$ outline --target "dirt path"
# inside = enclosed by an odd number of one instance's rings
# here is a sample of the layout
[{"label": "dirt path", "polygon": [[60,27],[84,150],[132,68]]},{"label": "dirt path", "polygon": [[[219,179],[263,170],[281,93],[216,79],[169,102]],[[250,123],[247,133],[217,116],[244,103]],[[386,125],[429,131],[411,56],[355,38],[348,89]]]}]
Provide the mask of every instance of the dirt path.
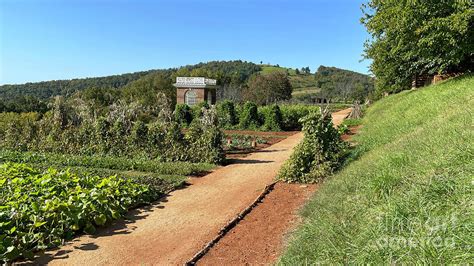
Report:
[{"label": "dirt path", "polygon": [[[188,260],[218,233],[221,228],[237,214],[248,206],[258,196],[265,186],[272,182],[282,164],[290,155],[294,146],[298,144],[303,137],[303,133],[297,133],[278,143],[262,150],[245,158],[236,160],[236,163],[219,169],[204,177],[192,180],[192,185],[184,189],[172,192],[165,200],[148,208],[132,212],[129,220],[121,220],[91,236],[82,236],[67,244],[58,250],[48,252],[34,262],[41,264],[49,263],[53,265],[95,265],[182,264]],[[335,118],[339,119],[339,114],[335,113]]]},{"label": "dirt path", "polygon": [[284,248],[287,234],[299,223],[300,219],[298,212],[299,208],[303,206],[316,189],[317,185],[306,185],[282,183],[277,183],[272,191],[241,221],[231,230],[202,258],[198,260],[197,265],[267,265],[276,261]]},{"label": "dirt path", "polygon": [[349,108],[336,112],[332,113],[333,124],[337,126],[341,124],[346,117],[350,114],[351,110],[351,108]]}]

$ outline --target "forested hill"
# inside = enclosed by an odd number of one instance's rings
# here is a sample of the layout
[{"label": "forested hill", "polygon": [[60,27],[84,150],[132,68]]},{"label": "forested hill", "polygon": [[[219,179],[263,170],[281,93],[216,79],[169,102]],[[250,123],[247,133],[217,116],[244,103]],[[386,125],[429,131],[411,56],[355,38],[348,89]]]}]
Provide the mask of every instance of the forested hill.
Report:
[{"label": "forested hill", "polygon": [[77,91],[92,87],[109,88],[120,88],[135,80],[136,80],[148,74],[158,71],[159,70],[148,70],[150,71],[145,71],[101,77],[85,78],[66,80],[57,80],[11,85],[4,85],[0,86],[0,98],[7,100],[7,101],[15,98],[18,96],[33,96],[42,99],[46,99],[52,96],[59,95],[69,95]]},{"label": "forested hill", "polygon": [[188,65],[180,68],[176,68],[156,70],[152,70],[101,77],[75,79],[67,80],[58,80],[29,83],[14,85],[4,85],[0,86],[0,97],[4,102],[8,102],[19,97],[30,96],[43,100],[58,95],[69,96],[76,92],[90,88],[112,89],[125,87],[136,82],[140,84],[139,80],[144,79],[149,80],[154,75],[159,75],[168,77],[183,76],[198,76],[203,75],[218,79],[220,84],[226,84],[230,83],[239,84],[246,82],[251,75],[261,70],[256,64],[239,60],[234,61],[214,61],[192,65]]},{"label": "forested hill", "polygon": [[362,101],[373,93],[374,89],[374,83],[373,78],[367,75],[334,67],[320,66],[315,74],[316,87],[320,88],[320,94],[324,97],[332,99],[337,101],[358,100]]},{"label": "forested hill", "polygon": [[269,73],[277,71],[283,71],[287,73],[293,87],[293,98],[302,102],[313,102],[315,98],[323,97],[329,99],[333,102],[351,102],[355,100],[363,101],[371,96],[374,91],[374,79],[368,75],[335,67],[329,67],[321,65],[313,75],[308,67],[304,67],[300,69],[294,69],[268,65],[262,65],[262,73]]}]

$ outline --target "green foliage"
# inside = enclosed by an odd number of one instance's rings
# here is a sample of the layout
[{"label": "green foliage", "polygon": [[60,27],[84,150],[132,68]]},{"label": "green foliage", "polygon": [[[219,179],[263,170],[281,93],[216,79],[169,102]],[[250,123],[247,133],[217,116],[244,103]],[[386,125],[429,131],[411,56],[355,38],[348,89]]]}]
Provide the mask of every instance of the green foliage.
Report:
[{"label": "green foliage", "polygon": [[2,100],[0,103],[0,113],[5,112],[14,112],[18,113],[27,112],[34,112],[45,113],[48,109],[47,103],[33,96],[29,95],[19,95],[10,100]]},{"label": "green foliage", "polygon": [[342,124],[338,126],[337,129],[339,134],[342,135],[349,133],[350,131],[349,127],[345,124]]},{"label": "green foliage", "polygon": [[192,111],[192,114],[194,119],[198,119],[202,118],[203,114],[203,108],[205,109],[209,109],[209,104],[205,101],[203,101],[191,107]]},{"label": "green foliage", "polygon": [[288,100],[291,98],[291,94],[293,90],[292,86],[289,80],[288,76],[285,72],[278,71],[267,74],[260,74],[252,76],[249,81],[246,89],[244,93],[244,100],[255,102],[259,105],[263,105],[273,103],[284,100]]},{"label": "green foliage", "polygon": [[364,16],[361,20],[371,35],[371,41],[366,43],[365,57],[373,60],[370,68],[377,78],[376,83],[378,95],[387,92],[396,92],[409,88],[414,76],[426,74],[438,74],[454,72],[468,72],[473,70],[474,30],[474,12],[471,1],[459,1],[455,0],[443,1],[432,0],[428,1],[390,1],[370,0],[364,7]]},{"label": "green foliage", "polygon": [[123,87],[132,81],[136,80],[157,70],[146,71],[102,77],[92,78],[47,81],[14,85],[4,85],[0,86],[0,98],[7,100],[13,99],[19,95],[28,95],[36,97],[40,99],[46,99],[58,95],[66,95],[89,88],[119,88]]},{"label": "green foliage", "polygon": [[174,117],[176,122],[181,125],[185,127],[186,127],[192,122],[193,118],[191,110],[189,106],[185,104],[177,104],[175,108]]},{"label": "green foliage", "polygon": [[130,159],[112,156],[83,156],[48,153],[26,152],[11,151],[5,150],[0,150],[0,163],[12,162],[19,163],[25,163],[47,169],[50,165],[58,168],[71,167],[76,167],[100,169],[107,169],[125,171],[132,171],[151,172],[164,175],[180,175],[184,176],[193,175],[197,175],[210,170],[216,166],[208,163],[175,162],[163,162],[155,160],[151,160],[144,158],[136,158]]},{"label": "green foliage", "polygon": [[194,65],[190,65],[179,68],[173,75],[173,77],[182,76],[193,76],[191,77],[204,76],[210,78],[216,79],[221,86],[226,85],[241,85],[245,84],[251,75],[260,71],[261,67],[253,63],[239,60],[235,60],[233,61],[212,61],[205,63],[201,63]]},{"label": "green foliage", "polygon": [[[172,121],[171,114],[166,106],[158,113],[162,117],[157,121],[146,123],[139,119],[140,111],[144,109],[134,104],[115,107],[101,116],[95,117],[83,112],[81,107],[75,106],[73,102],[66,101],[61,97],[57,97],[51,111],[47,113],[39,121],[26,115],[1,115],[0,119],[6,119],[0,122],[0,126],[5,127],[5,133],[0,133],[4,139],[0,144],[0,148],[12,150],[61,153],[73,155],[92,155],[132,157],[137,157],[165,161],[217,162],[221,160],[212,157],[193,157],[188,151],[188,147],[205,149],[208,144],[199,142],[202,147],[198,147],[196,143],[190,143],[196,139],[185,139],[178,123]],[[209,125],[209,132],[215,132],[214,125]],[[203,161],[207,158],[211,161]]]},{"label": "green foliage", "polygon": [[96,176],[86,176],[80,177],[68,171],[59,171],[52,168],[45,172],[38,171],[23,164],[8,163],[0,165],[0,229],[0,261],[7,262],[20,257],[32,258],[34,251],[40,250],[57,246],[61,244],[63,239],[68,239],[80,232],[93,233],[95,228],[120,217],[130,208],[150,201],[155,199],[155,192],[149,190],[147,186],[136,184],[132,180],[119,178],[115,176],[103,178]]},{"label": "green foliage", "polygon": [[259,128],[260,124],[257,105],[255,103],[251,102],[246,102],[242,108],[242,109],[239,120],[239,127],[242,129],[255,129]]},{"label": "green foliage", "polygon": [[219,125],[224,128],[231,128],[237,124],[238,123],[238,119],[233,101],[225,100],[217,104],[217,113],[219,120]]},{"label": "green foliage", "polygon": [[259,112],[263,115],[263,119],[261,119],[265,122],[263,123],[262,130],[267,131],[281,131],[283,127],[283,124],[282,113],[278,105],[272,105],[270,106],[266,106],[259,109]]},{"label": "green foliage", "polygon": [[125,86],[123,88],[121,92],[123,99],[127,101],[134,101],[144,106],[152,106],[158,104],[156,103],[162,99],[157,98],[158,93],[163,93],[166,97],[168,99],[174,103],[176,96],[176,88],[172,86],[173,80],[171,76],[171,71],[161,71],[148,74],[137,80],[131,82]]},{"label": "green foliage", "polygon": [[348,127],[361,125],[362,123],[362,119],[345,119],[342,124],[348,126]]},{"label": "green foliage", "polygon": [[472,262],[474,253],[473,238],[474,215],[472,205],[474,166],[474,152],[472,122],[474,91],[474,77],[466,76],[416,91],[408,91],[386,97],[369,107],[363,119],[363,130],[352,138],[358,144],[352,153],[352,159],[343,170],[325,182],[304,209],[304,224],[297,230],[287,250],[279,261],[280,265],[319,264],[439,264],[468,264]]},{"label": "green foliage", "polygon": [[[272,131],[291,130],[300,130],[302,126],[298,120],[313,111],[319,111],[320,107],[313,105],[294,105],[273,105],[257,107],[255,111],[256,105],[250,102],[243,105],[234,105],[234,103],[228,100],[220,102],[217,106],[217,114],[220,128],[231,129],[238,128],[244,130],[248,129],[253,130],[268,130]],[[197,107],[192,109],[197,113],[199,110],[199,115],[202,116],[202,109]],[[195,119],[199,119],[198,115]]]},{"label": "green foliage", "polygon": [[306,116],[311,112],[320,112],[320,107],[312,105],[293,104],[291,105],[281,105],[280,108],[282,115],[282,123],[283,127],[282,129],[287,131],[294,130],[302,130],[302,124],[301,119]]},{"label": "green foliage", "polygon": [[374,91],[374,81],[370,76],[347,70],[340,69],[335,67],[320,66],[315,74],[316,86],[322,90],[318,94],[318,95],[327,99],[331,99],[332,102],[352,102],[356,100],[363,102],[368,98],[371,97]]},{"label": "green foliage", "polygon": [[210,126],[206,126],[199,120],[195,120],[191,125],[186,135],[186,138],[190,144],[187,148],[187,152],[189,157],[187,161],[196,162],[200,162],[205,161],[207,162],[219,164],[223,162],[225,158],[225,155],[223,149],[223,143],[224,135],[220,129],[216,125]]},{"label": "green foliage", "polygon": [[331,115],[329,114],[322,116],[317,113],[313,112],[302,119],[303,129],[305,135],[303,141],[295,148],[293,153],[289,159],[280,170],[278,175],[278,179],[290,182],[315,183],[332,174],[333,170],[337,168],[341,162],[342,157],[345,149],[345,144],[343,143],[337,130],[333,127]]}]

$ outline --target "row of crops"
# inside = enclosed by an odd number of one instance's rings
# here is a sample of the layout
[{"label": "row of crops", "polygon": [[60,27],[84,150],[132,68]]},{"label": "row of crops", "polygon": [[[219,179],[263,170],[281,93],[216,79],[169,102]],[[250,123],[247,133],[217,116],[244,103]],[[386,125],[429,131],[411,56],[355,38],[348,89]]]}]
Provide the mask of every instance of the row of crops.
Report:
[{"label": "row of crops", "polygon": [[204,163],[174,162],[162,162],[144,159],[130,159],[117,157],[75,156],[60,154],[0,150],[0,264],[22,258],[32,258],[37,251],[61,245],[63,241],[83,233],[94,233],[97,228],[123,216],[129,209],[155,201],[170,191],[183,185],[187,176],[201,174],[211,170],[215,165]]}]

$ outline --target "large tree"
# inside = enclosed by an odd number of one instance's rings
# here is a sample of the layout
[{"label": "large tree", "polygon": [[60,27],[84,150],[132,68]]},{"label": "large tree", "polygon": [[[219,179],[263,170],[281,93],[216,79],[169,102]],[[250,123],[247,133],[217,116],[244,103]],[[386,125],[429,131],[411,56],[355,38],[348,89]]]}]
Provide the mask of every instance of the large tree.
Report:
[{"label": "large tree", "polygon": [[473,70],[474,41],[473,32],[473,11],[471,1],[455,0],[371,0],[363,6],[364,15],[361,21],[371,35],[371,39],[366,44],[365,57],[373,60],[370,70],[375,74],[377,91],[382,92],[386,91],[391,92],[410,88],[410,83],[414,76],[426,74],[438,74],[454,72],[464,72]]},{"label": "large tree", "polygon": [[256,104],[263,105],[283,100],[290,100],[292,91],[293,90],[287,74],[281,71],[276,71],[269,74],[258,74],[251,77],[248,83],[248,86],[245,90],[244,95],[244,99],[246,100],[255,102]]}]

